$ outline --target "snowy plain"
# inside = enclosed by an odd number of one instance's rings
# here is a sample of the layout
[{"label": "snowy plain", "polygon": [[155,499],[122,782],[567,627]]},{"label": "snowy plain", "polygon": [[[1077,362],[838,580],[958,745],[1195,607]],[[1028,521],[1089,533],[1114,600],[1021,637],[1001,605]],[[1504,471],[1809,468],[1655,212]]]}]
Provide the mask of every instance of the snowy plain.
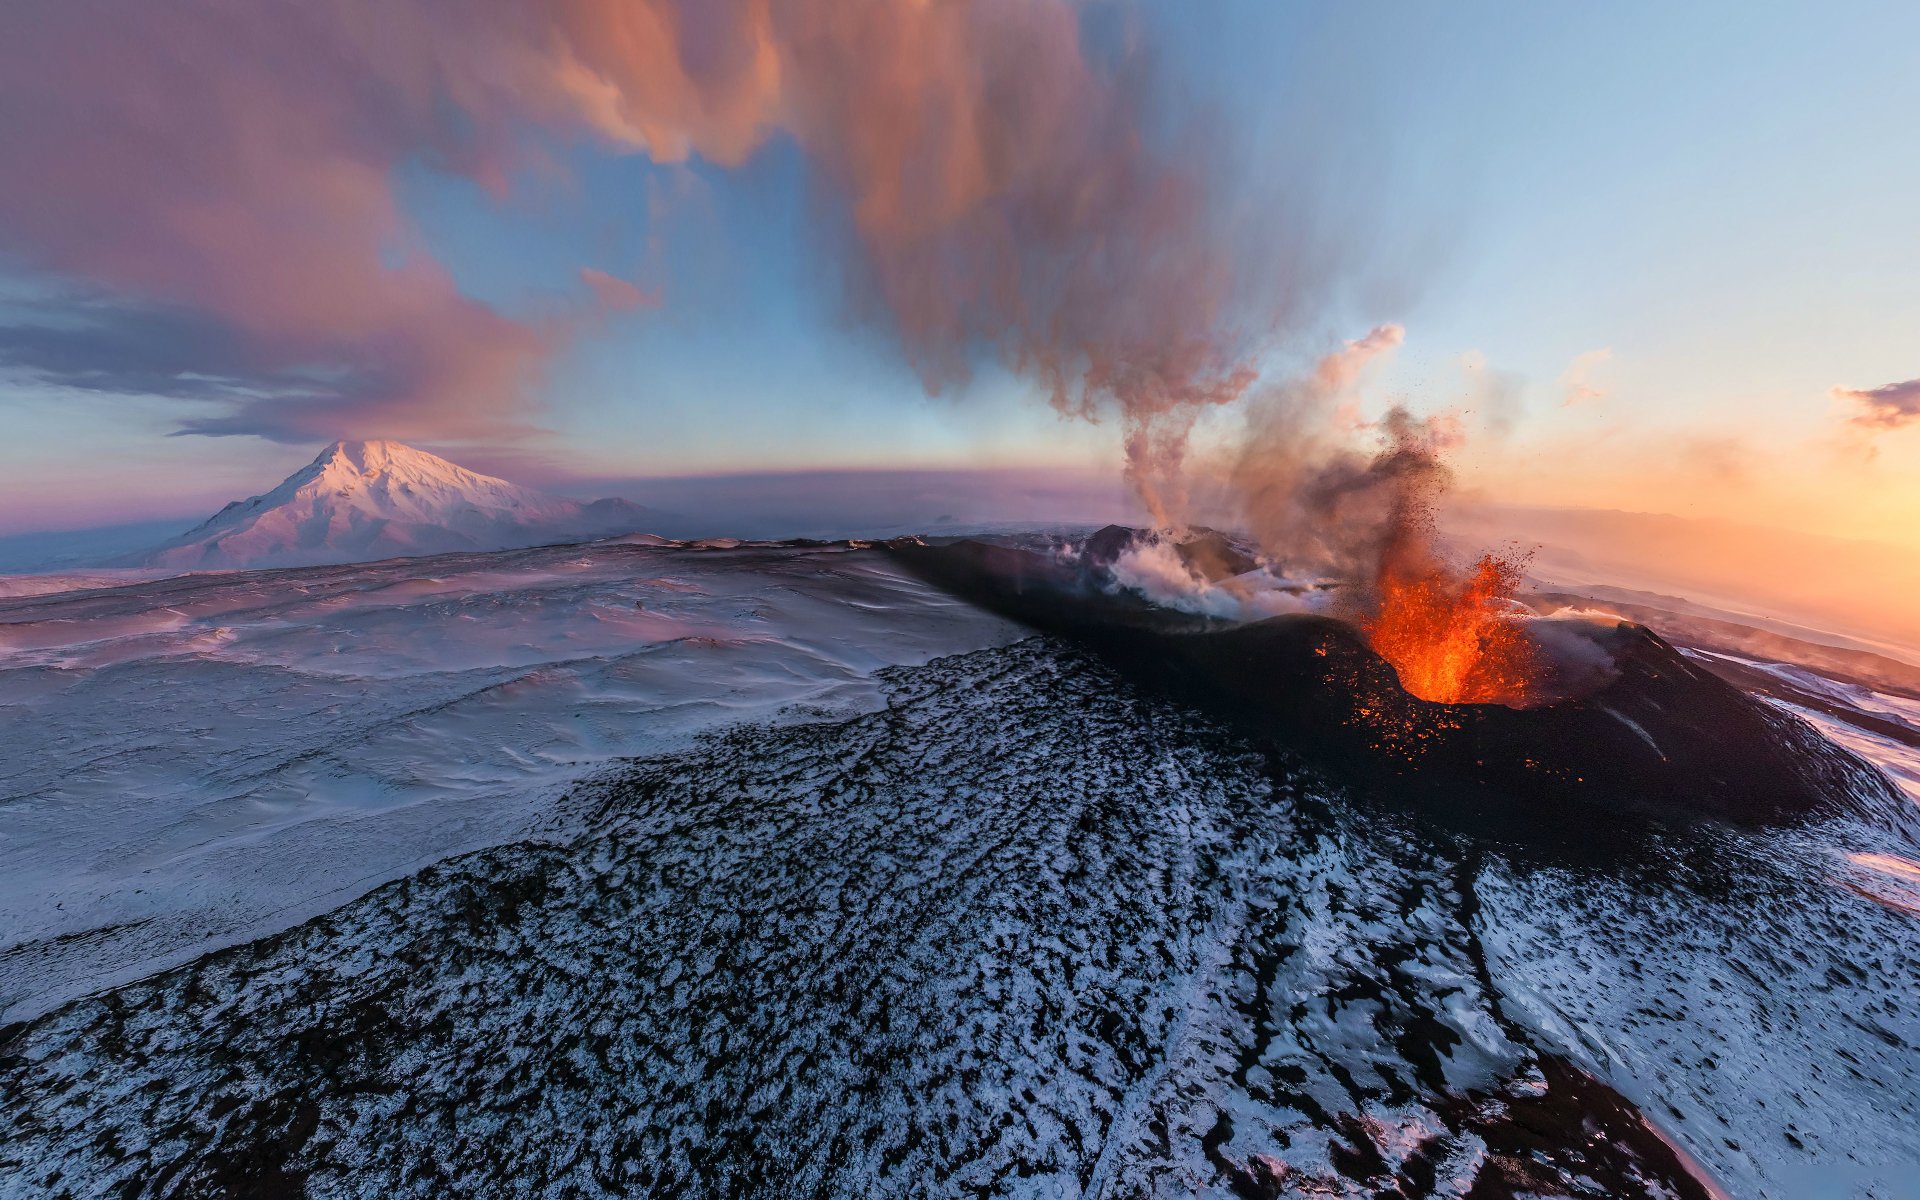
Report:
[{"label": "snowy plain", "polygon": [[0,1022],[21,1019],[71,996],[297,922],[429,861],[522,834],[568,782],[617,757],[660,752],[701,731],[746,720],[817,719],[879,704],[873,671],[1011,640],[1017,632],[894,571],[874,552],[841,549],[665,548],[644,537],[591,544],[296,570],[198,574],[0,601]]}]

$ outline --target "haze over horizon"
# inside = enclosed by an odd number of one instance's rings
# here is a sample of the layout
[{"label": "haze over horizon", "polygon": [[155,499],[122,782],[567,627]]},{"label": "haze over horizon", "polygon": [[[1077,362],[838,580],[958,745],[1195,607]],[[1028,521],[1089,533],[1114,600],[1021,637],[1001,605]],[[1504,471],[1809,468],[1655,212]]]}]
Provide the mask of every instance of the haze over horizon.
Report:
[{"label": "haze over horizon", "polygon": [[[284,33],[243,21],[227,31],[256,57],[213,44],[190,8],[115,23],[111,3],[39,15],[4,55],[0,159],[13,199],[0,204],[0,368],[13,435],[0,450],[0,534],[207,512],[290,473],[330,437],[398,436],[483,471],[541,486],[659,476],[891,469],[1118,472],[1127,423],[1104,401],[1091,422],[1049,407],[1045,379],[1013,370],[1025,348],[967,314],[923,313],[890,290],[893,269],[925,230],[874,216],[882,200],[957,222],[981,199],[954,175],[980,130],[944,130],[948,175],[909,162],[899,195],[872,190],[851,150],[892,137],[880,83],[830,93],[808,82],[812,54],[836,52],[804,5],[781,13],[785,82],[770,88],[725,55],[731,17],[681,25],[674,68],[607,57],[489,90],[462,73],[533,33],[477,15],[448,61],[428,70],[408,29],[376,56],[365,10],[320,4],[306,33],[343,47],[337,62],[274,73]],[[1679,513],[1920,548],[1920,449],[1911,343],[1920,248],[1907,233],[1920,158],[1899,127],[1920,87],[1898,63],[1912,11],[1887,4],[1800,15],[1723,5],[1593,11],[1367,14],[1255,4],[1214,10],[1065,8],[1032,50],[1087,74],[1034,111],[1121,112],[1157,143],[1203,127],[1213,144],[1169,159],[1202,199],[1187,229],[1272,273],[1208,295],[1280,325],[1256,349],[1263,381],[1281,382],[1380,323],[1398,324],[1405,339],[1368,369],[1350,424],[1402,400],[1421,413],[1460,413],[1467,437],[1452,457],[1470,493],[1499,503]],[[1238,415],[1201,406],[1195,453],[1231,441]],[[603,13],[584,2],[558,7],[561,35],[592,41]],[[366,112],[335,110],[324,98],[344,85],[374,89]],[[1125,311],[1092,328],[1082,347],[1127,338]],[[962,80],[915,83],[917,98],[978,95]],[[114,62],[116,75],[74,87],[82,62]],[[1038,150],[1098,154],[1105,143],[1035,141]],[[585,103],[582,79],[619,97],[611,111]],[[305,277],[303,304],[264,302]],[[350,311],[391,326],[371,342]],[[177,262],[140,248],[176,238]],[[1050,195],[1043,173],[1014,202]],[[143,79],[174,99],[149,109]],[[672,27],[684,12],[642,5]],[[1152,263],[1129,278],[1174,279]]]},{"label": "haze over horizon", "polygon": [[[0,571],[62,576],[104,566],[218,569],[347,561],[638,532],[677,538],[866,538],[1034,524],[1056,528],[1141,523],[1147,515],[1116,473],[1058,468],[809,470],[617,480],[575,480],[549,496],[529,494],[528,502],[572,504],[573,515],[536,519],[514,516],[508,526],[468,526],[469,517],[386,511],[383,501],[364,514],[375,522],[397,521],[392,535],[362,528],[292,554],[257,544],[242,556],[177,548],[233,533],[228,515],[249,516],[313,489],[316,468],[345,454],[365,453],[351,442],[335,442],[284,481],[229,500],[211,519],[207,511],[62,533],[0,535]],[[1667,603],[1673,596],[1739,612],[1817,640],[1874,647],[1902,658],[1920,658],[1920,624],[1906,598],[1920,588],[1920,553],[1889,543],[1790,532],[1721,518],[1693,518],[1607,509],[1491,504],[1470,495],[1449,505],[1441,520],[1454,550],[1470,554],[1492,545],[1517,548],[1531,577],[1545,586],[1614,589]],[[345,512],[368,507],[356,498],[361,486],[343,481],[338,502]],[[310,509],[287,507],[287,534],[315,519]],[[425,469],[466,475],[460,464],[441,461]],[[376,463],[367,479],[378,488],[388,471]],[[1192,515],[1203,521],[1230,517],[1203,507]],[[413,448],[390,442],[379,453],[413,454]],[[591,500],[593,517],[583,520],[578,502]],[[418,522],[448,522],[438,531]],[[495,502],[473,496],[485,510]]]}]

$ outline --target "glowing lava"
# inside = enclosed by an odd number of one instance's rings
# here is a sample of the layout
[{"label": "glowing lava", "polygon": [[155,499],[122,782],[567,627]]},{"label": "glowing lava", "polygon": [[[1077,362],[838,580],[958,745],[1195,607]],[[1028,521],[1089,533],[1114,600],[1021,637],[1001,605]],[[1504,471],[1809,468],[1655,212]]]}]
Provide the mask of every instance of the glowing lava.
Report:
[{"label": "glowing lava", "polygon": [[1522,620],[1529,611],[1513,598],[1524,578],[1524,559],[1487,553],[1465,572],[1448,560],[1436,522],[1436,504],[1452,480],[1441,451],[1459,438],[1456,424],[1447,418],[1418,418],[1396,405],[1379,424],[1386,445],[1364,469],[1333,472],[1317,489],[1318,508],[1337,521],[1344,508],[1378,506],[1373,526],[1344,615],[1360,628],[1372,648],[1394,668],[1402,688],[1414,697],[1445,704],[1498,704],[1527,708],[1543,699],[1543,662]]},{"label": "glowing lava", "polygon": [[1417,571],[1383,570],[1379,581],[1378,612],[1362,627],[1372,647],[1393,666],[1403,687],[1414,696],[1441,703],[1501,703],[1520,706],[1528,701],[1538,671],[1534,650],[1515,613],[1512,597],[1522,575],[1520,566],[1487,554],[1464,576],[1436,563]]}]

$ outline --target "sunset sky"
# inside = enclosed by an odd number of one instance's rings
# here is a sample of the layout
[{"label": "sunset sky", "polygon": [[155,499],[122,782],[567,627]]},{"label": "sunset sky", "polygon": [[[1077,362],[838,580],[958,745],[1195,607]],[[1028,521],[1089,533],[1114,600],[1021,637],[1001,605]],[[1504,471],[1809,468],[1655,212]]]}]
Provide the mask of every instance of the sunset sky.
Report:
[{"label": "sunset sky", "polygon": [[[1018,329],[934,294],[949,284],[1013,287],[1024,319],[1098,309],[1073,346],[1137,348],[1160,320],[1177,336],[1219,324],[1269,384],[1386,322],[1406,331],[1359,385],[1359,417],[1400,399],[1419,411],[1460,410],[1469,438],[1455,456],[1469,494],[1505,501],[1721,517],[1920,548],[1920,70],[1920,10],[1909,4],[1108,5],[981,6],[970,22],[907,3],[869,30],[849,4],[638,5],[324,1],[299,8],[82,0],[15,11],[0,68],[0,533],[194,515],[273,484],[334,437],[394,436],[527,482],[822,468],[1012,466],[1120,470],[1124,421],[1060,415]],[[1111,219],[1097,240],[1046,231],[1066,205]],[[1199,446],[1231,441],[1237,409],[1204,409]],[[1097,254],[1098,271],[1057,274],[1047,254]],[[1128,180],[1146,199],[1086,194],[1085,180]],[[1020,192],[1003,205],[992,163],[1005,150]],[[944,122],[930,149],[901,112]]]}]

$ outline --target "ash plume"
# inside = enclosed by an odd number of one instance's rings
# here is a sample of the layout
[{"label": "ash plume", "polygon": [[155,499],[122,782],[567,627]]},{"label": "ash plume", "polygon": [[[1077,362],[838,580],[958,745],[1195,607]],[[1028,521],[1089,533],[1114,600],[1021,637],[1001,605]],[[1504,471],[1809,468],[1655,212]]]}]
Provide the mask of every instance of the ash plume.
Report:
[{"label": "ash plume", "polygon": [[[1410,446],[1380,462],[1355,450],[1339,428],[1338,412],[1369,365],[1398,347],[1405,337],[1401,326],[1382,325],[1323,358],[1305,377],[1262,388],[1246,402],[1246,424],[1226,479],[1237,518],[1264,554],[1292,571],[1354,577],[1356,564],[1373,557],[1367,547],[1378,539],[1396,494],[1391,482],[1422,476],[1435,485],[1445,468],[1414,455]],[[1412,417],[1396,409],[1387,432],[1412,433]]]},{"label": "ash plume", "polygon": [[1453,481],[1441,453],[1457,435],[1443,418],[1419,418],[1399,405],[1388,411],[1380,425],[1384,446],[1369,459],[1349,453],[1322,464],[1301,482],[1301,502],[1305,512],[1303,527],[1313,532],[1343,574],[1356,585],[1347,591],[1357,603],[1372,606],[1379,602],[1372,585],[1384,576],[1416,576],[1439,568],[1436,506]]},{"label": "ash plume", "polygon": [[[197,313],[230,329],[262,386],[228,388],[229,413],[191,423],[189,430],[302,440],[337,434],[478,439],[525,427],[539,370],[595,313],[513,318],[463,294],[411,228],[391,182],[398,168],[421,161],[502,192],[516,173],[544,162],[554,141],[580,140],[657,160],[739,165],[774,137],[797,143],[819,188],[858,313],[890,332],[931,392],[962,382],[980,362],[998,361],[1040,383],[1061,413],[1120,420],[1136,485],[1163,524],[1179,521],[1186,434],[1198,412],[1239,399],[1254,381],[1257,349],[1300,305],[1306,279],[1250,279],[1251,241],[1233,237],[1209,181],[1219,166],[1200,127],[1172,128],[1140,40],[1125,33],[1096,46],[1087,10],[1063,0],[984,0],[972,4],[695,0],[320,0],[296,6],[209,1],[79,0],[20,13],[1,48],[0,245],[34,268],[95,283],[141,303]],[[652,295],[590,263],[580,267],[597,311],[641,309]],[[1284,240],[1286,220],[1273,218],[1267,241]]]},{"label": "ash plume", "polygon": [[[1437,525],[1438,506],[1453,481],[1445,457],[1463,437],[1458,420],[1446,415],[1418,417],[1399,404],[1370,426],[1339,414],[1368,365],[1403,340],[1399,326],[1382,326],[1325,358],[1305,377],[1262,392],[1249,404],[1247,429],[1228,479],[1234,504],[1271,570],[1296,578],[1319,575],[1339,581],[1324,610],[1357,626],[1412,694],[1441,702],[1531,705],[1570,694],[1604,679],[1610,659],[1586,634],[1534,626],[1533,614],[1513,598],[1525,576],[1525,558],[1511,552],[1483,554],[1470,564],[1452,560]],[[1341,424],[1376,431],[1381,447],[1369,456],[1339,437]]]}]

